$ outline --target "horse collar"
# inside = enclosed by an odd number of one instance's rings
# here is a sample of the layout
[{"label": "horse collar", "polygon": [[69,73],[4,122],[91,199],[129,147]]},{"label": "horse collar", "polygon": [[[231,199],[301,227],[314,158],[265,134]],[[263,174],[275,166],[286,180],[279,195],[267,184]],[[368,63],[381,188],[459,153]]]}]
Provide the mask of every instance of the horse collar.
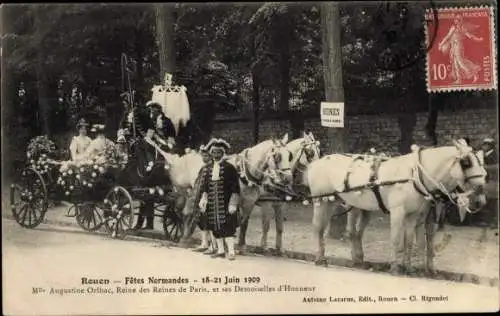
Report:
[{"label": "horse collar", "polygon": [[[259,185],[262,181],[263,177],[258,178],[251,174],[247,167],[248,153],[248,149],[245,149],[242,154],[241,153],[242,158],[240,161],[241,174],[243,179],[247,182],[249,183],[253,183]],[[261,172],[265,171],[265,168],[267,168],[267,162],[264,167],[261,171],[259,170]]]}]

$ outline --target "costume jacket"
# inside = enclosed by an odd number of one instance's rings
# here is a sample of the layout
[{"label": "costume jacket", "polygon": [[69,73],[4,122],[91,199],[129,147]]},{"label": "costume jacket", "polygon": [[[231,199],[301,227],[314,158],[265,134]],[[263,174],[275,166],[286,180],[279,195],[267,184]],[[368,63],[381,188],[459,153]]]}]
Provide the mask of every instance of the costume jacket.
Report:
[{"label": "costume jacket", "polygon": [[204,167],[201,172],[202,173],[201,188],[202,195],[206,195],[208,201],[206,211],[208,223],[212,230],[220,230],[222,226],[228,223],[237,223],[237,213],[230,214],[228,210],[230,205],[238,206],[240,192],[239,181],[239,177],[237,172],[233,165],[224,160],[219,162],[220,167],[219,172],[219,180],[212,180],[213,167],[215,162],[211,162]]},{"label": "costume jacket", "polygon": [[159,114],[156,118],[152,118],[152,122],[154,125],[153,129],[158,133],[161,137],[166,138],[170,137],[175,138],[176,134],[176,132],[173,124],[171,120],[163,114]]}]

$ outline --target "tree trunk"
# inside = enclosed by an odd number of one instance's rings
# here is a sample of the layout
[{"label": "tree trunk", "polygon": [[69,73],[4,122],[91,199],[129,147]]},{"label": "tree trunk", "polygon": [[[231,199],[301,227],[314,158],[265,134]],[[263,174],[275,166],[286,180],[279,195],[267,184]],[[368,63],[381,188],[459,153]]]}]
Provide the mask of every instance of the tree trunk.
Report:
[{"label": "tree trunk", "polygon": [[290,114],[290,121],[292,132],[292,139],[294,139],[302,137],[302,132],[304,132],[305,128],[304,115],[301,109],[299,110],[294,110],[289,112]]},{"label": "tree trunk", "polygon": [[155,4],[156,22],[156,31],[157,43],[159,51],[160,68],[160,72],[159,76],[162,83],[163,83],[165,74],[169,73],[173,74],[175,70],[175,59],[174,34],[174,27],[173,8],[171,5],[163,4]]},{"label": "tree trunk", "polygon": [[427,137],[429,138],[430,144],[432,146],[436,146],[438,143],[438,137],[436,131],[438,116],[439,112],[441,109],[441,105],[444,100],[441,93],[437,94],[430,93],[428,98],[429,102],[429,110],[428,119],[425,128]]},{"label": "tree trunk", "polygon": [[[259,140],[259,121],[260,99],[260,81],[258,65],[254,65],[254,66],[251,72],[252,78],[252,118],[253,134],[253,138],[254,144],[257,144]],[[252,49],[252,56],[256,56],[256,47],[257,45],[255,41],[255,31],[254,33],[251,47]]]},{"label": "tree trunk", "polygon": [[[4,71],[2,74],[1,87],[1,91],[0,95],[2,107],[1,126],[0,126],[2,134],[2,172],[2,192],[5,192],[3,187],[7,188],[6,184],[10,181],[14,168],[14,162],[19,155],[20,147],[16,146],[17,140],[14,135],[16,135],[16,127],[18,126],[11,123],[15,117],[14,101],[16,98],[14,91],[16,91],[14,82],[13,73],[3,58],[2,59],[1,65]],[[0,16],[3,22],[2,26],[4,34],[10,34],[13,23],[13,14],[9,14],[10,12],[9,7],[4,7],[0,14]],[[10,41],[6,41],[2,43],[2,53],[0,57],[7,56],[11,50]]]},{"label": "tree trunk", "polygon": [[290,42],[292,29],[288,14],[280,17],[280,30],[278,33],[279,38],[277,40],[280,59],[280,78],[281,76],[280,85],[280,99],[279,110],[281,113],[285,113],[289,110],[290,90]]},{"label": "tree trunk", "polygon": [[[344,93],[342,73],[341,47],[340,36],[340,19],[339,6],[337,2],[325,2],[321,4],[321,28],[322,32],[323,62],[326,102],[344,102]],[[327,138],[329,142],[326,147],[328,152],[344,152],[344,130],[341,128],[327,128]],[[344,215],[332,217],[330,221],[329,236],[332,238],[340,238],[343,234],[345,230],[348,216]],[[336,214],[344,211],[337,207]]]},{"label": "tree trunk", "polygon": [[140,29],[136,29],[135,44],[136,58],[137,64],[136,83],[136,98],[137,98],[136,102],[144,103],[147,96],[145,95],[144,78],[143,62],[144,56],[143,40],[142,39],[143,35]]},{"label": "tree trunk", "polygon": [[254,144],[257,144],[259,140],[259,114],[260,104],[259,77],[257,71],[252,71],[252,110],[253,136]]},{"label": "tree trunk", "polygon": [[[401,155],[407,154],[411,152],[411,146],[413,142],[413,132],[416,125],[416,115],[415,111],[410,109],[405,109],[404,106],[402,110],[398,116],[398,122],[400,130],[401,136],[400,142],[399,151]],[[401,102],[412,102],[410,101],[402,100]]]},{"label": "tree trunk", "polygon": [[404,77],[404,72],[400,71],[396,71],[394,77],[394,86],[393,90],[396,94],[394,100],[399,103],[398,123],[401,135],[399,147],[399,153],[403,155],[411,152],[411,146],[413,142],[413,132],[416,125],[416,112],[415,103],[417,98],[411,96],[411,92],[402,93],[398,88],[398,84]]},{"label": "tree trunk", "polygon": [[[42,123],[42,133],[46,135],[51,135],[50,122],[50,107],[48,97],[48,85],[46,72],[43,64],[45,60],[44,54],[43,39],[40,43],[40,47],[37,48],[36,74],[37,78],[37,89],[39,109],[40,111]],[[41,15],[41,11],[37,11],[35,14],[35,32],[39,33],[39,30],[43,29],[42,24],[44,19]],[[38,34],[34,37],[38,38],[40,35]]]}]

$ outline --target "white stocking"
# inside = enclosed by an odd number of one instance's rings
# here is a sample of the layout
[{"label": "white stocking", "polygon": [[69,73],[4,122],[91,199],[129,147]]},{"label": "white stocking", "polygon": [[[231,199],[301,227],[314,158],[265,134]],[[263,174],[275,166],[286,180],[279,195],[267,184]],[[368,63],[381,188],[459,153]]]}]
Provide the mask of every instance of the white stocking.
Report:
[{"label": "white stocking", "polygon": [[214,236],[212,231],[208,231],[209,237],[209,241],[214,251],[216,247],[216,238]]},{"label": "white stocking", "polygon": [[222,238],[218,238],[216,239],[218,250],[217,248],[217,253],[220,254],[221,254],[225,253],[224,246],[224,240]]},{"label": "white stocking", "polygon": [[234,244],[235,244],[234,237],[226,237],[224,239],[228,248],[228,254],[233,256],[235,255]]},{"label": "white stocking", "polygon": [[202,239],[201,248],[208,248],[209,246],[209,238],[210,236],[208,231],[204,230],[202,230],[201,235]]}]

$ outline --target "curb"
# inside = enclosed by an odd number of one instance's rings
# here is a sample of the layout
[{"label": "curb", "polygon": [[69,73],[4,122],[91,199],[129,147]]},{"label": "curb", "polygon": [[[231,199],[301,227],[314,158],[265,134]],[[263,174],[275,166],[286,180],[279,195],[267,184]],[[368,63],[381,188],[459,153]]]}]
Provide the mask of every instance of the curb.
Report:
[{"label": "curb", "polygon": [[[463,283],[469,283],[494,287],[498,287],[500,283],[498,278],[483,277],[470,273],[462,273],[440,270],[435,270],[431,276],[420,269],[404,275],[399,276],[413,278],[423,278],[456,282]],[[326,264],[321,267],[327,267],[327,265],[342,267],[382,274],[389,274],[390,264],[386,262],[376,262],[366,261],[361,264],[355,264],[349,259],[344,258],[326,257]],[[161,241],[164,246],[179,248],[193,248],[201,242],[198,238],[191,237],[187,240],[177,243],[170,241],[164,239],[164,235],[159,232],[154,232],[142,231],[127,235],[124,240],[131,240],[144,242],[154,240]],[[311,253],[300,252],[298,251],[285,250],[280,254],[273,253],[272,251],[264,252],[261,247],[251,245],[247,245],[244,255],[258,255],[286,259],[298,260],[308,262],[315,262],[315,255]],[[58,220],[49,220],[45,219],[42,223],[51,225],[71,227],[76,227],[81,228],[77,224]],[[2,219],[6,219],[15,220],[11,214],[3,214]],[[95,234],[104,235],[109,235],[102,232],[95,232]]]}]

